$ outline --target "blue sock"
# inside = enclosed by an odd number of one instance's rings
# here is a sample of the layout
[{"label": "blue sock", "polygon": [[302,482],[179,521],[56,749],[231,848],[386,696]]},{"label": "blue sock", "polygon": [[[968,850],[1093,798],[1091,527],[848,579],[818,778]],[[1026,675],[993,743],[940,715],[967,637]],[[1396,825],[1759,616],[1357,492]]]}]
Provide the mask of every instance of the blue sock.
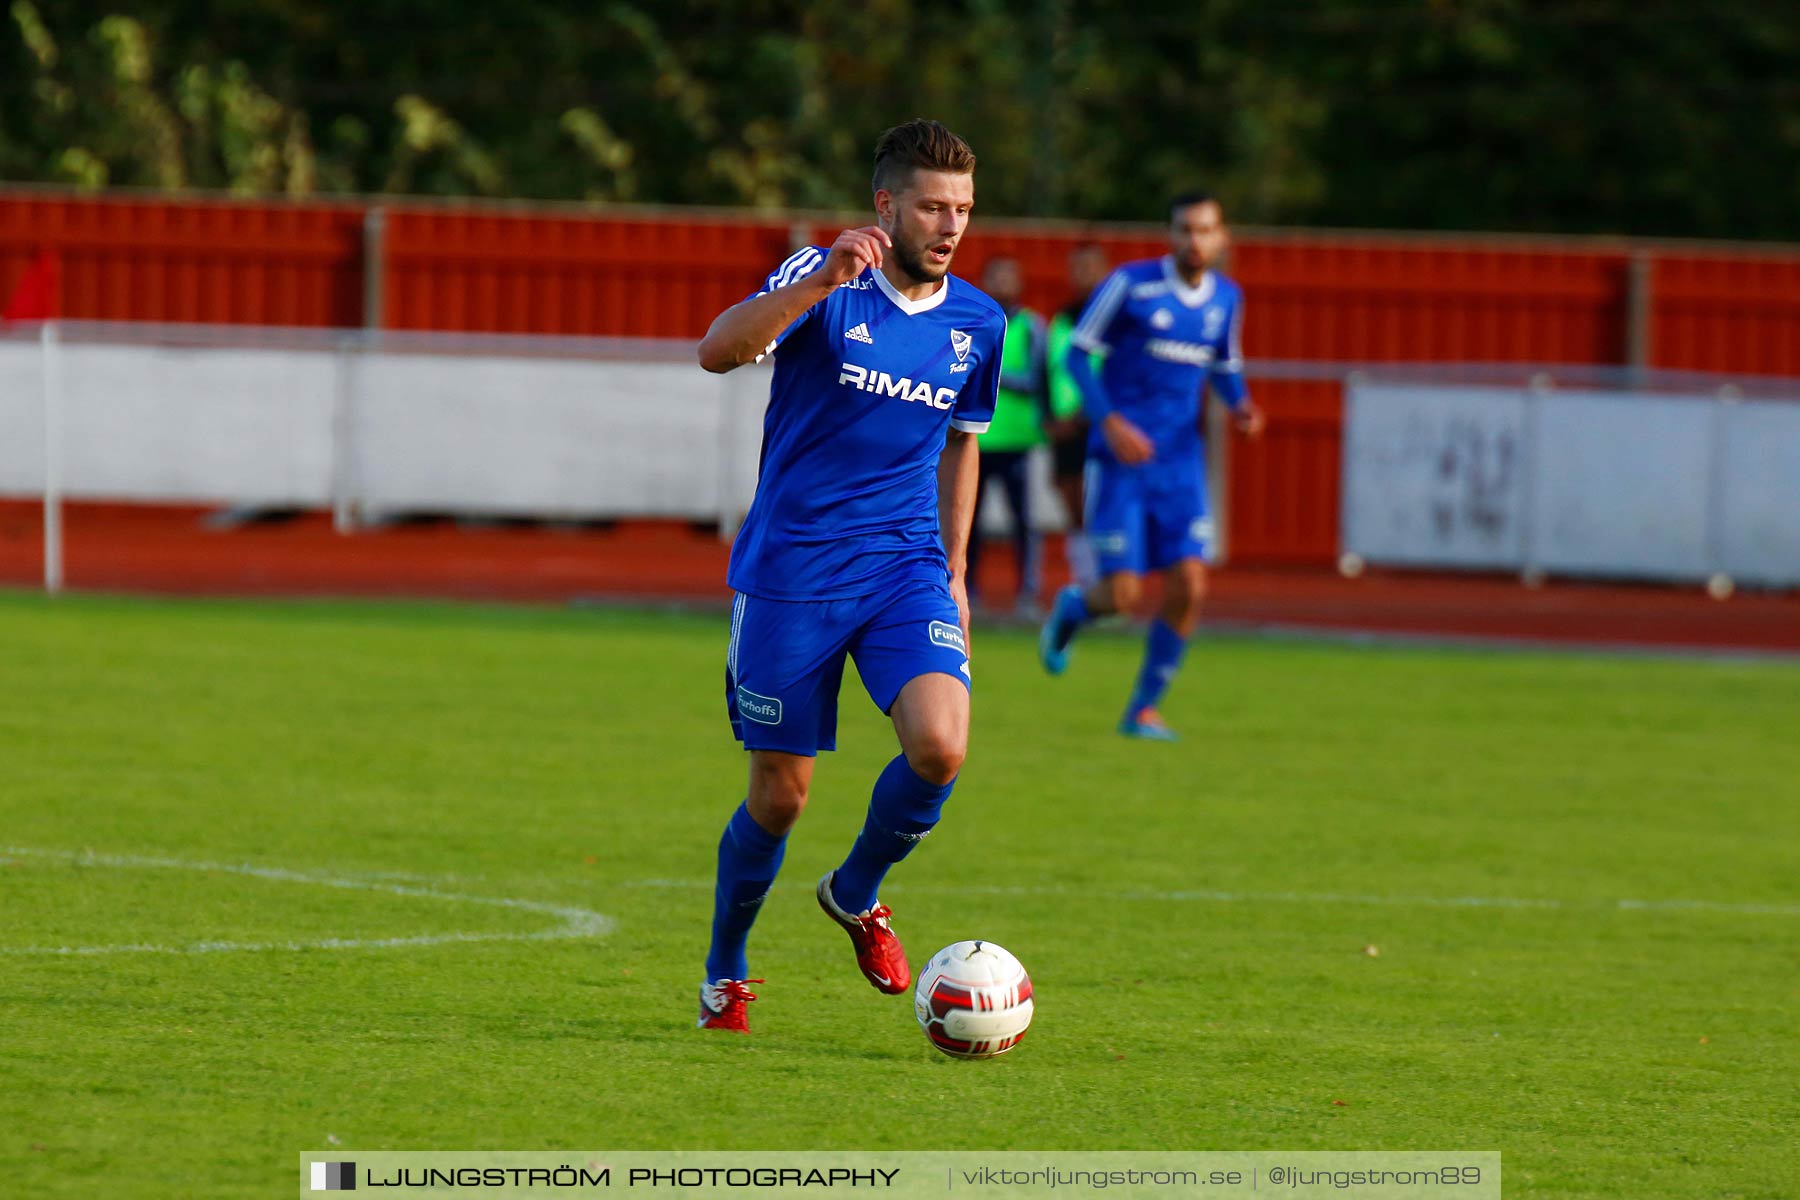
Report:
[{"label": "blue sock", "polygon": [[844,863],[837,870],[832,883],[833,899],[846,911],[854,915],[870,909],[876,902],[878,889],[889,868],[904,858],[938,822],[941,809],[955,782],[938,785],[921,778],[911,768],[903,754],[895,757],[876,780],[865,824]]},{"label": "blue sock", "polygon": [[786,836],[768,833],[751,816],[745,802],[739,806],[728,823],[719,844],[712,940],[706,966],[706,981],[747,978],[746,947],[748,934],[784,858]]},{"label": "blue sock", "polygon": [[1085,589],[1075,588],[1073,600],[1069,604],[1065,612],[1073,627],[1078,628],[1093,620],[1093,615],[1089,608],[1085,595]]},{"label": "blue sock", "polygon": [[1127,711],[1127,715],[1134,715],[1145,708],[1153,708],[1159,704],[1182,661],[1187,640],[1158,616],[1150,625],[1143,662]]},{"label": "blue sock", "polygon": [[1084,590],[1071,584],[1059,594],[1054,610],[1056,624],[1052,631],[1052,643],[1057,651],[1065,649],[1081,627],[1094,619],[1087,603]]}]

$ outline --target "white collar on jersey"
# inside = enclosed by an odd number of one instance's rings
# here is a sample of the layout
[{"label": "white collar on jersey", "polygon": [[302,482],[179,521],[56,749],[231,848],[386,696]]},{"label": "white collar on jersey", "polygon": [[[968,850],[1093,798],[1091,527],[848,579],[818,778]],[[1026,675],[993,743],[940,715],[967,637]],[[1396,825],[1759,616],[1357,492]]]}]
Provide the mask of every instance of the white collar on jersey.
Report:
[{"label": "white collar on jersey", "polygon": [[1210,270],[1204,272],[1200,284],[1189,287],[1176,270],[1173,256],[1165,256],[1162,260],[1163,272],[1173,294],[1186,306],[1192,308],[1202,304],[1211,297],[1215,289],[1215,276]]},{"label": "white collar on jersey", "polygon": [[936,308],[946,299],[950,290],[950,276],[946,274],[937,290],[922,299],[912,301],[898,291],[880,268],[869,268],[879,289],[903,312],[909,315],[916,315]]}]

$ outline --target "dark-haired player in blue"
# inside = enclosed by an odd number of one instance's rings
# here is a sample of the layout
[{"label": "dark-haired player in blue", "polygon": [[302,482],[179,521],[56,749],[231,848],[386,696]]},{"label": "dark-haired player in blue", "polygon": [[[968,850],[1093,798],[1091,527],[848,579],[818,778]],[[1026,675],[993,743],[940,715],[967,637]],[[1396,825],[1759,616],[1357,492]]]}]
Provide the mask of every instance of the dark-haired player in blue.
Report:
[{"label": "dark-haired player in blue", "polygon": [[1158,714],[1158,705],[1179,668],[1187,642],[1197,626],[1206,585],[1205,563],[1213,530],[1207,504],[1201,431],[1201,401],[1208,386],[1232,411],[1239,430],[1259,434],[1264,420],[1247,396],[1241,355],[1242,293],[1235,282],[1215,270],[1229,239],[1219,202],[1205,193],[1187,193],[1170,202],[1170,255],[1121,265],[1095,292],[1074,330],[1066,360],[1090,422],[1084,524],[1100,578],[1090,587],[1069,586],[1060,592],[1039,637],[1041,662],[1053,676],[1066,669],[1069,643],[1081,627],[1097,617],[1136,607],[1145,570],[1164,570],[1163,606],[1150,625],[1144,660],[1118,729],[1128,736],[1168,741],[1176,737]]},{"label": "dark-haired player in blue", "polygon": [[701,366],[720,373],[775,354],[756,495],[731,553],[728,581],[735,593],[726,670],[726,700],[733,731],[750,753],[748,793],[720,839],[711,945],[701,988],[699,1026],[748,1033],[746,938],[783,859],[786,837],[806,804],[816,753],[835,748],[836,705],[847,654],[875,705],[892,718],[901,751],[876,779],[864,827],[843,863],[818,883],[817,902],[850,936],[861,972],[879,991],[897,995],[910,987],[910,968],[876,892],[885,874],[934,827],[966,754],[970,711],[966,555],[978,475],[976,435],[986,430],[995,405],[1006,319],[996,302],[948,271],[972,211],[975,156],[961,139],[937,122],[917,120],[884,132],[876,147],[873,185],[877,224],[842,232],[830,248],[805,247],[780,264],[757,293],[718,316],[699,347]]}]

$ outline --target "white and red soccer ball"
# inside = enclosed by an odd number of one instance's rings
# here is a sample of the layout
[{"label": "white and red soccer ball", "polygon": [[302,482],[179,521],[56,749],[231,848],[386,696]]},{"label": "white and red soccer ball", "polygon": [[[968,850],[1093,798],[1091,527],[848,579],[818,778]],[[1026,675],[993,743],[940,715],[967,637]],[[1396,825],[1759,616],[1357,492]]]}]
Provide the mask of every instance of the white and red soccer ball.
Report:
[{"label": "white and red soccer ball", "polygon": [[935,953],[920,974],[915,990],[915,1014],[928,1040],[943,1053],[957,1058],[988,1058],[1013,1048],[1025,1035],[1033,1016],[1032,984],[1021,962],[1008,951],[988,941],[960,941]]}]

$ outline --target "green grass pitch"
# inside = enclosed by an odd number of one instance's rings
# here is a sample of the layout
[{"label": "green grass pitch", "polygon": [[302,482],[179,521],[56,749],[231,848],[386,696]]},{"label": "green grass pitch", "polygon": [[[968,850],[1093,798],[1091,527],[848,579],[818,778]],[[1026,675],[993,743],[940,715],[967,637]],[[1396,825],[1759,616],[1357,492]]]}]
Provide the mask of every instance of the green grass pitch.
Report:
[{"label": "green grass pitch", "polygon": [[419,605],[183,602],[0,595],[0,1192],[24,1196],[234,1196],[288,1193],[297,1152],[318,1149],[1466,1149],[1503,1151],[1509,1196],[1793,1198],[1800,1188],[1800,676],[1796,666],[1201,639],[1165,711],[1187,738],[1177,746],[1128,743],[1111,732],[1139,645],[1116,634],[1081,641],[1067,677],[1045,680],[1024,632],[976,631],[972,754],[941,827],[883,888],[915,960],[962,936],[1000,941],[1031,968],[1040,1006],[1030,1037],[996,1062],[952,1062],[926,1045],[905,997],[880,997],[854,972],[846,939],[815,910],[811,886],[852,838],[893,735],[851,679],[839,731],[750,948],[761,986],[749,1040],[693,1030],[715,844],[744,772],[721,711],[725,618]]}]

